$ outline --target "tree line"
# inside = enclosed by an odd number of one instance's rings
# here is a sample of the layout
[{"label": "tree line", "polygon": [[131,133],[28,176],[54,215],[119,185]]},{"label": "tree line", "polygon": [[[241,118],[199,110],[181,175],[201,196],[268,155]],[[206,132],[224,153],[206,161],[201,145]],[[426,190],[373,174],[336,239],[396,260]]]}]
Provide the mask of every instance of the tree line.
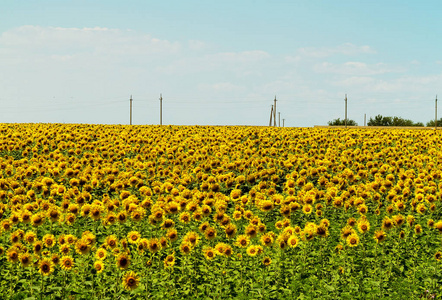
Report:
[{"label": "tree line", "polygon": [[[379,114],[373,118],[371,116],[366,126],[394,126],[417,127],[424,127],[424,124],[421,122],[414,122],[411,120],[400,117],[394,116],[383,116]],[[338,118],[328,122],[328,126],[345,126],[345,119]],[[347,126],[358,126],[357,122],[351,119],[347,119]],[[434,127],[436,121],[432,120],[428,122],[427,121],[426,126],[429,127]],[[442,118],[437,120],[437,127],[442,126]]]}]

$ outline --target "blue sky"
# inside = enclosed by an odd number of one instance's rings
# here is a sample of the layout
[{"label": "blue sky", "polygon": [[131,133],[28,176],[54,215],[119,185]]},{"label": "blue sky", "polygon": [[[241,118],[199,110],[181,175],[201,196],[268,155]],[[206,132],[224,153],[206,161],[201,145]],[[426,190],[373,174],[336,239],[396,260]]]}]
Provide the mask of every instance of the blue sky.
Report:
[{"label": "blue sky", "polygon": [[348,95],[348,117],[363,126],[365,113],[368,119],[378,114],[402,117],[425,123],[434,117],[434,100],[437,93],[442,99],[442,17],[442,4],[437,1],[155,1],[27,1],[0,0],[0,122],[51,122],[129,124],[129,96],[133,96],[133,124],[159,124],[159,94],[163,94],[163,124],[204,125],[268,125],[273,97],[278,97],[277,110],[287,126],[303,126],[324,125],[330,120],[344,117],[344,96]]}]

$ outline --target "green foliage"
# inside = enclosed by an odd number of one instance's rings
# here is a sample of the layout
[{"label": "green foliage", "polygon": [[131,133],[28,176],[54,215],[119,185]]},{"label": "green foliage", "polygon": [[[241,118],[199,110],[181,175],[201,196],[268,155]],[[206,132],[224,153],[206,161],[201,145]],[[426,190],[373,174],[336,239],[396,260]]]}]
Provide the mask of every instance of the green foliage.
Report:
[{"label": "green foliage", "polygon": [[[428,127],[434,127],[435,123],[434,120],[432,120],[426,123],[427,128]],[[437,120],[437,127],[442,127],[442,118],[441,118]]]},{"label": "green foliage", "polygon": [[[341,120],[342,119],[338,118],[328,122],[328,125],[331,126],[345,126],[346,124],[346,123],[345,119]],[[358,124],[353,120],[347,119],[347,126],[357,126]]]},{"label": "green foliage", "polygon": [[370,117],[370,118],[367,124],[369,126],[394,126],[415,127],[422,127],[425,125],[421,122],[416,122],[416,123],[411,120],[395,116],[394,117],[388,116],[383,116],[379,114],[373,118]]}]

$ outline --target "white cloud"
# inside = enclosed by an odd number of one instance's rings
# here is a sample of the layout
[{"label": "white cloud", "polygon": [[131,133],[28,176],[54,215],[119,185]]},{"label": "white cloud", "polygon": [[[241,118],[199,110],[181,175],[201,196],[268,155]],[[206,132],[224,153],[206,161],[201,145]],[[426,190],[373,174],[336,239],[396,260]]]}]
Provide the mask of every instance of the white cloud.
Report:
[{"label": "white cloud", "polygon": [[296,54],[294,55],[289,55],[285,57],[285,61],[289,63],[297,63],[304,60],[309,59],[321,59],[333,56],[341,55],[342,56],[354,56],[364,54],[376,54],[376,51],[369,46],[366,45],[360,46],[355,45],[351,43],[347,43],[332,47],[304,47],[297,49]]},{"label": "white cloud", "polygon": [[346,43],[335,47],[319,47],[321,48],[313,47],[307,47],[298,49],[298,53],[303,56],[319,58],[323,58],[335,55],[344,55],[349,56],[347,55],[370,54],[374,54],[377,52],[369,46],[366,45],[362,46],[358,46],[350,43]]},{"label": "white cloud", "polygon": [[196,40],[190,40],[189,39],[188,44],[189,49],[194,50],[204,50],[209,47],[208,46],[208,45],[202,41]]},{"label": "white cloud", "polygon": [[0,37],[0,44],[2,48],[9,50],[9,55],[19,57],[31,57],[41,59],[50,59],[61,60],[72,59],[75,57],[98,57],[101,59],[117,59],[122,56],[139,56],[174,54],[181,50],[181,45],[177,42],[172,42],[151,37],[150,35],[140,33],[129,30],[112,29],[99,27],[91,28],[71,28],[51,27],[29,26],[23,26],[4,32]]},{"label": "white cloud", "polygon": [[398,68],[390,67],[383,63],[372,64],[368,64],[361,62],[346,62],[342,64],[335,64],[327,62],[323,62],[314,65],[313,70],[319,73],[328,73],[333,74],[362,76],[367,75],[373,75],[389,73],[396,72],[402,72],[405,70],[402,68]]},{"label": "white cloud", "polygon": [[252,69],[256,69],[256,67],[272,57],[266,51],[254,50],[255,51],[231,52],[221,52],[213,54],[207,54],[199,56],[187,56],[171,61],[164,66],[159,66],[157,70],[166,74],[172,74],[195,73],[211,71],[223,71],[235,72],[236,75],[241,76],[247,76],[253,74],[260,73],[255,71],[251,71]]},{"label": "white cloud", "polygon": [[424,94],[429,91],[437,91],[438,87],[442,84],[442,74],[437,75],[421,76],[415,76],[405,75],[400,77],[385,79],[387,78],[376,78],[369,76],[353,76],[338,80],[333,81],[333,85],[343,87],[348,89],[350,88],[357,91],[365,93],[371,93],[394,94],[398,95],[401,94],[407,97],[416,97],[420,93]]},{"label": "white cloud", "polygon": [[238,85],[230,82],[217,82],[219,83],[209,84],[200,84],[199,86],[199,90],[214,93],[235,92],[243,92],[247,89],[243,86]]}]

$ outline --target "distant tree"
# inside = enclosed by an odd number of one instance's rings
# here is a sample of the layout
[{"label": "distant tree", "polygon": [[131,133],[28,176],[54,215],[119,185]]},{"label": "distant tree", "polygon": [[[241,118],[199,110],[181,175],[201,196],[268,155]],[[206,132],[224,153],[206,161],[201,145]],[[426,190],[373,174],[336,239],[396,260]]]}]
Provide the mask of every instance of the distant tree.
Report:
[{"label": "distant tree", "polygon": [[380,115],[378,115],[374,117],[374,119],[370,117],[369,122],[366,124],[369,126],[405,126],[409,127],[414,126],[423,126],[423,123],[419,122],[415,123],[411,120],[407,119],[404,119],[400,117],[396,117],[387,116],[387,117]]},{"label": "distant tree", "polygon": [[[345,126],[345,119],[341,120],[339,119],[341,118],[338,118],[328,122],[328,125],[331,126]],[[347,119],[347,126],[357,126],[358,124],[353,120]]]},{"label": "distant tree", "polygon": [[[427,128],[428,127],[434,127],[435,123],[435,122],[436,121],[432,120],[426,123]],[[442,127],[442,118],[441,118],[437,120],[437,125],[438,127]]]}]

